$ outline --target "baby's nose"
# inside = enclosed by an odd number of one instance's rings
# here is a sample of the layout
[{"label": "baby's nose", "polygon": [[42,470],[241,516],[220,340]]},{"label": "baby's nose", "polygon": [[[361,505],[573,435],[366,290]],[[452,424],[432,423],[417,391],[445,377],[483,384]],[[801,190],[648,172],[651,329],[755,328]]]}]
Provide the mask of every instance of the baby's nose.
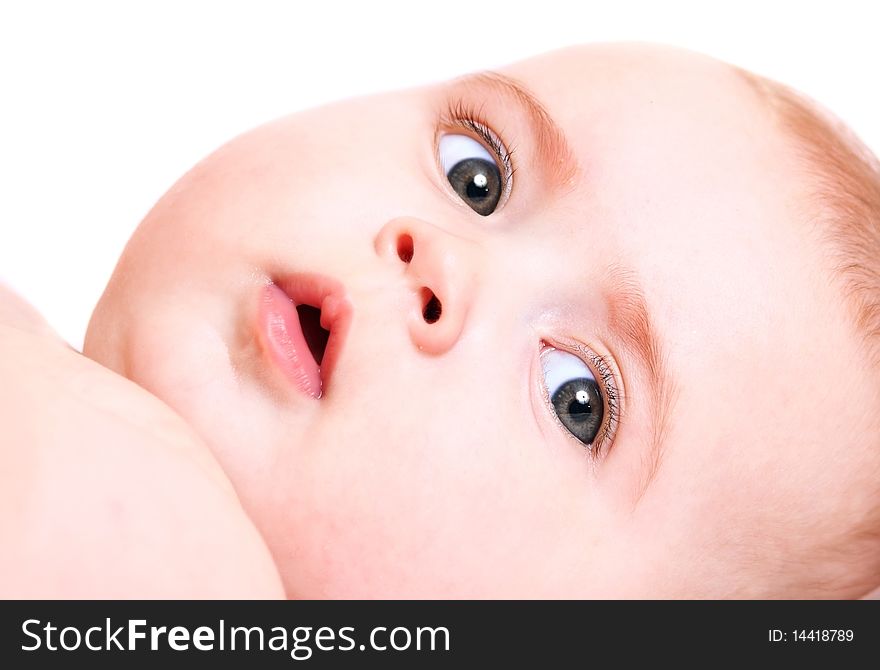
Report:
[{"label": "baby's nose", "polygon": [[432,354],[440,354],[452,348],[461,335],[471,304],[471,298],[478,273],[478,245],[473,241],[460,237],[420,219],[402,217],[391,220],[381,228],[373,243],[380,258],[402,276],[412,298],[404,306],[407,326],[411,340],[419,350]]}]

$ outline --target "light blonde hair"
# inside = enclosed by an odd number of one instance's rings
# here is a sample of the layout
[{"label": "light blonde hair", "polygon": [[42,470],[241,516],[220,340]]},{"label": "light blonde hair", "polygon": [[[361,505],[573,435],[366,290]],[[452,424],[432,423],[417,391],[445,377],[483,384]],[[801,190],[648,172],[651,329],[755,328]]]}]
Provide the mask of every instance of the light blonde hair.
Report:
[{"label": "light blonde hair", "polygon": [[[840,286],[853,328],[862,345],[866,367],[880,370],[880,161],[846,124],[813,99],[781,83],[738,68],[734,68],[771,112],[775,121],[791,142],[806,181],[809,194],[806,211],[830,253],[833,278]],[[876,549],[880,541],[880,505],[870,506],[855,515],[851,528],[843,529],[829,556],[844,557],[842,571],[830,582],[845,585],[857,595],[877,586],[880,557]],[[880,450],[880,435],[869,435],[868,446]],[[873,416],[880,417],[879,406],[866,411]]]},{"label": "light blonde hair", "polygon": [[863,343],[868,364],[880,368],[880,161],[849,127],[816,101],[786,85],[739,68],[735,68],[773,114],[777,123],[793,142],[811,193],[807,208],[831,251],[835,278],[840,284],[852,317],[852,324]]}]

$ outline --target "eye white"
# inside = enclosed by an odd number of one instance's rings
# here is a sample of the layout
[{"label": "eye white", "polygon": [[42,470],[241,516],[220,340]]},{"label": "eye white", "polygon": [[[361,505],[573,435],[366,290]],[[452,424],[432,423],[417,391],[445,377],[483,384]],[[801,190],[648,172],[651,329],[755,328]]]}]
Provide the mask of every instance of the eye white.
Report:
[{"label": "eye white", "polygon": [[492,154],[480,143],[468,136],[456,134],[446,134],[441,137],[439,143],[439,155],[442,168],[447,175],[452,168],[461,161],[471,158],[480,158],[496,164],[496,161]]},{"label": "eye white", "polygon": [[579,357],[558,349],[552,348],[544,351],[541,355],[541,361],[545,384],[551,398],[562,385],[574,379],[586,378],[596,380],[590,369]]}]

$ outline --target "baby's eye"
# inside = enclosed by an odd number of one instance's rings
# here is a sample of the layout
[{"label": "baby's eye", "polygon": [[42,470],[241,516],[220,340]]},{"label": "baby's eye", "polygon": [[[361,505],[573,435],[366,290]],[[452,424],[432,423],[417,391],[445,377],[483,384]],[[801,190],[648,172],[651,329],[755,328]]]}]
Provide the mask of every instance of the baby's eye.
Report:
[{"label": "baby's eye", "polygon": [[548,348],[541,353],[541,360],[545,385],[554,411],[565,428],[586,445],[592,445],[602,425],[604,414],[604,405],[600,388],[589,367],[576,355],[554,348]]},{"label": "baby's eye", "polygon": [[452,187],[467,204],[480,215],[487,216],[495,210],[503,192],[503,183],[501,171],[492,155],[484,146],[472,138],[465,135],[455,134],[446,134],[439,139],[439,154],[441,165]]}]

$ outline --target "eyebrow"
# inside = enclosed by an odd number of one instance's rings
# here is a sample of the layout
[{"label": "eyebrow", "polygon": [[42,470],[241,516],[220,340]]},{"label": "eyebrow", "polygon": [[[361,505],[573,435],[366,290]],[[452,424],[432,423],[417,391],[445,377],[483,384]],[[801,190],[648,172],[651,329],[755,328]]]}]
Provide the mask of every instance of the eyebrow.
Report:
[{"label": "eyebrow", "polygon": [[642,475],[637,488],[634,502],[637,504],[656,475],[662,463],[669,417],[675,397],[675,383],[668,371],[666,351],[653,323],[643,292],[633,272],[618,265],[612,265],[608,271],[607,296],[609,315],[609,324],[632,358],[638,362],[646,378],[651,410],[654,418],[649,448],[643,457]]},{"label": "eyebrow", "polygon": [[549,176],[560,186],[572,186],[580,170],[576,157],[569,145],[564,133],[534,94],[523,84],[510,76],[491,70],[485,70],[465,75],[452,80],[453,85],[478,87],[495,92],[508,101],[512,102],[524,112],[535,140],[538,160],[547,168]]}]

